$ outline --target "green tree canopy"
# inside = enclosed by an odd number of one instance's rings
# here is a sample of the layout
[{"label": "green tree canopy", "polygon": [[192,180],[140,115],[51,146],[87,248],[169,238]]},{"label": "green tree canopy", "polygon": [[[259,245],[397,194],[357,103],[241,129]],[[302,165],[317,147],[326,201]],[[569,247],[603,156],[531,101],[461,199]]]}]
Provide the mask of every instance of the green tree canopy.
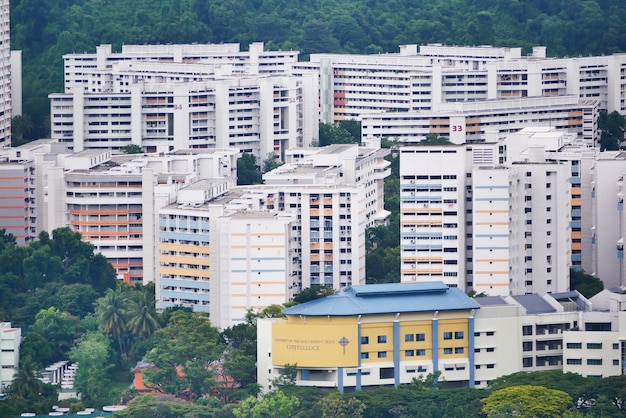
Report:
[{"label": "green tree canopy", "polygon": [[483,400],[484,405],[483,412],[489,417],[497,417],[510,416],[526,418],[560,418],[570,405],[572,401],[569,395],[565,392],[540,386],[526,385],[521,385],[504,388],[497,390]]},{"label": "green tree canopy", "polygon": [[158,386],[163,392],[178,395],[186,391],[193,400],[199,398],[216,386],[213,370],[211,366],[215,361],[219,360],[224,348],[220,340],[218,329],[211,325],[207,315],[203,313],[192,313],[183,310],[179,310],[172,313],[167,325],[154,333],[150,339],[149,344],[151,348],[146,355],[146,360],[155,366],[157,370],[146,372],[150,382]]},{"label": "green tree canopy", "polygon": [[233,415],[237,418],[291,418],[294,412],[300,403],[297,397],[285,395],[282,391],[278,390],[270,393],[266,395],[260,400],[255,397],[250,397],[244,400],[233,409]]},{"label": "green tree canopy", "polygon": [[590,275],[581,270],[580,271],[572,269],[570,271],[570,289],[579,291],[581,294],[587,298],[590,298],[604,289],[604,284],[600,279]]},{"label": "green tree canopy", "polygon": [[618,150],[621,144],[624,140],[624,134],[626,127],[626,118],[618,112],[614,111],[610,113],[603,111],[598,115],[598,128],[601,132],[600,145],[601,150]]},{"label": "green tree canopy", "polygon": [[259,171],[259,169],[257,166],[256,157],[252,154],[248,153],[244,153],[237,161],[237,185],[245,185],[258,184],[262,183],[262,175]]}]

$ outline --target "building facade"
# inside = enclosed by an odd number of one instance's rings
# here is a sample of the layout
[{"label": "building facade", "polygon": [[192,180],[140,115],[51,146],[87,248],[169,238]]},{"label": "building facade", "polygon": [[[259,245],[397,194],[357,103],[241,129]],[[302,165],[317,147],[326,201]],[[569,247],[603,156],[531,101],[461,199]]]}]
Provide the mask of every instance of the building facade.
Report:
[{"label": "building facade", "polygon": [[445,137],[455,143],[482,142],[491,131],[503,135],[517,132],[529,126],[547,127],[576,134],[580,139],[591,146],[597,137],[597,120],[599,109],[597,101],[589,100],[581,101],[575,94],[555,97],[531,97],[459,102],[442,104],[437,111],[370,113],[361,115],[363,138],[386,138],[409,144],[416,143],[431,135]]},{"label": "building facade", "polygon": [[439,281],[406,284],[353,286],[338,294],[284,309],[285,319],[259,319],[257,326],[258,348],[258,381],[265,391],[274,389],[272,380],[280,375],[280,370],[288,365],[297,365],[296,385],[335,388],[344,391],[360,390],[367,387],[394,386],[410,383],[413,377],[440,371],[445,382],[474,387],[486,388],[493,379],[521,371],[560,370],[597,378],[621,375],[626,354],[625,311],[593,311],[591,302],[575,291],[540,295],[492,296],[470,299],[458,289],[449,288]]},{"label": "building facade", "polygon": [[219,178],[226,184],[235,184],[237,151],[229,150],[180,151],[163,155],[133,155],[111,156],[110,151],[88,150],[68,155],[62,159],[59,166],[48,168],[46,181],[47,195],[47,230],[68,226],[78,232],[111,262],[116,270],[119,278],[130,284],[152,282],[157,272],[155,243],[158,229],[158,210],[176,200],[176,190],[205,178]]},{"label": "building facade", "polygon": [[[12,70],[11,66],[12,62],[12,54],[10,48],[10,0],[2,0],[0,3],[0,102],[0,147],[7,147],[11,145],[11,130],[12,108],[12,83],[11,78]],[[21,74],[16,78],[18,82],[18,87],[21,79]],[[22,71],[19,67],[15,71]]]},{"label": "building facade", "polygon": [[319,71],[320,81],[320,117],[323,122],[336,122],[347,119],[361,119],[362,115],[389,112],[437,112],[448,103],[488,101],[502,99],[543,98],[571,95],[582,101],[598,101],[600,110],[626,112],[624,93],[626,57],[621,54],[600,57],[554,58],[546,57],[546,47],[534,47],[532,54],[523,57],[521,48],[503,48],[487,46],[469,47],[434,45],[402,45],[398,53],[370,55],[313,54],[309,61],[294,65],[295,69]]},{"label": "building facade", "polygon": [[[526,130],[505,140],[482,143],[400,147],[401,253],[401,282],[441,280],[448,285],[491,295],[562,292],[569,289],[569,270],[572,258],[571,227],[581,225],[572,223],[571,170],[567,164],[546,160],[546,148],[558,150],[565,137],[549,129]],[[580,217],[580,199],[575,213]],[[580,236],[577,248],[580,256]]]},{"label": "building facade", "polygon": [[[440,283],[394,284],[353,286],[338,294],[285,309],[286,319],[259,320],[257,325],[258,341],[258,381],[265,390],[272,390],[271,381],[285,365],[296,364],[298,372],[295,385],[338,388],[340,392],[371,386],[396,386],[407,383],[419,375],[441,371],[446,381],[461,381],[472,387],[474,380],[474,312],[480,306],[458,289],[449,288]],[[438,310],[430,309],[433,304],[439,306]]]},{"label": "building facade", "polygon": [[21,329],[12,327],[10,322],[0,322],[0,394],[11,384],[14,377],[17,372],[19,366],[21,335]]}]

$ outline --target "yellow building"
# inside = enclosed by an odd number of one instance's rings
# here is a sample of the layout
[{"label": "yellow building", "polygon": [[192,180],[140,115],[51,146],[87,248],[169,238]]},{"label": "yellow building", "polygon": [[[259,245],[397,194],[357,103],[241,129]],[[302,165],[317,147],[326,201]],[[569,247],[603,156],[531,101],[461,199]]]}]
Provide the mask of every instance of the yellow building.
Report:
[{"label": "yellow building", "polygon": [[296,365],[298,372],[296,384],[302,386],[336,387],[340,390],[358,390],[365,386],[397,385],[410,382],[414,377],[440,371],[443,379],[474,386],[474,310],[480,306],[458,288],[450,288],[441,282],[386,284],[352,286],[337,294],[288,308],[283,311],[285,319],[260,319],[258,323],[258,383],[271,390],[271,382],[285,365]]}]

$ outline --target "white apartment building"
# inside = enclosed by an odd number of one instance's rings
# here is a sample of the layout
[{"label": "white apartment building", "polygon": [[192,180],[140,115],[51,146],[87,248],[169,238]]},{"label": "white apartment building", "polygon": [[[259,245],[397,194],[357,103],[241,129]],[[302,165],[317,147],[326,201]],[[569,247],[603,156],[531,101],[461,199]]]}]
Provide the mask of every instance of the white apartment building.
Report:
[{"label": "white apartment building", "polygon": [[626,112],[624,91],[626,62],[626,56],[622,54],[598,57],[560,58],[547,58],[545,47],[534,47],[531,56],[522,56],[521,48],[501,48],[488,46],[472,47],[447,46],[436,44],[423,46],[401,45],[399,53],[371,55],[314,54],[309,61],[293,65],[296,70],[318,70],[320,77],[320,113],[322,122],[334,122],[346,119],[359,119],[366,114],[386,112],[438,112],[445,103],[468,102],[514,98],[573,95],[582,100],[597,100],[600,110]]},{"label": "white apartment building", "polygon": [[260,162],[271,153],[282,158],[286,149],[307,146],[317,137],[317,109],[312,105],[315,89],[304,77],[269,76],[236,76],[193,82],[170,81],[166,82],[133,81],[126,91],[86,93],[77,86],[67,93],[50,94],[52,137],[68,144],[76,151],[92,148],[118,150],[129,144],[141,146],[147,153],[161,153],[179,149],[234,148],[242,152],[253,153]]},{"label": "white apartment building", "polygon": [[212,271],[211,289],[211,322],[223,328],[244,322],[248,310],[258,311],[270,305],[281,305],[292,298],[300,289],[297,283],[292,281],[299,264],[292,259],[296,249],[293,227],[297,228],[296,213],[250,212],[236,212],[216,219],[218,235],[212,247],[217,264]]},{"label": "white apartment building", "polygon": [[[158,64],[160,71],[167,72],[172,68],[182,69],[187,68],[183,81],[200,81],[203,74],[215,73],[215,68],[219,68],[218,72],[242,74],[268,74],[285,73],[298,58],[298,51],[264,51],[264,43],[256,42],[249,45],[249,51],[240,51],[240,45],[236,43],[216,44],[139,45],[123,45],[121,52],[113,52],[111,45],[106,44],[96,47],[96,53],[68,54],[63,56],[65,72],[65,92],[70,93],[75,87],[79,87],[87,93],[128,90],[129,80],[122,81],[123,75],[115,74],[117,65],[131,62],[133,66],[143,63]],[[189,66],[182,66],[178,64],[194,64],[194,70]],[[146,75],[147,80],[151,79],[151,75]]]},{"label": "white apartment building", "polygon": [[0,394],[11,384],[19,366],[21,336],[21,328],[13,328],[9,322],[0,322]]},{"label": "white apartment building", "polygon": [[484,292],[491,295],[517,295],[533,293],[543,294],[569,290],[570,244],[570,187],[567,181],[569,177],[568,166],[536,160],[506,167],[472,169],[473,191],[473,270],[472,289],[479,293]]},{"label": "white apartment building", "polygon": [[242,152],[254,153],[260,162],[272,154],[282,158],[286,149],[307,146],[318,136],[317,76],[313,72],[301,73],[296,78],[287,72],[297,58],[297,52],[263,51],[263,43],[251,44],[249,52],[240,52],[238,44],[200,45],[124,46],[121,53],[112,53],[110,45],[99,46],[95,54],[71,54],[65,56],[65,92],[51,95],[51,125],[52,137],[68,143],[76,151],[92,148],[119,149],[130,144],[141,146],[145,151],[161,153],[179,149],[221,148],[233,147]]},{"label": "white apartment building", "polygon": [[227,327],[243,321],[247,309],[259,310],[272,304],[281,304],[289,300],[302,289],[315,285],[322,285],[338,289],[352,284],[365,283],[365,217],[362,211],[354,210],[351,202],[362,201],[362,187],[333,185],[290,185],[272,186],[258,185],[232,188],[214,196],[206,195],[197,200],[178,202],[160,210],[159,253],[160,272],[156,282],[157,308],[180,305],[210,312],[212,320],[218,326]]},{"label": "white apartment building", "polygon": [[402,282],[440,280],[448,285],[493,295],[563,292],[569,289],[569,268],[571,264],[571,229],[570,166],[546,160],[544,140],[552,138],[557,144],[563,141],[563,135],[539,129],[525,131],[526,138],[508,138],[503,141],[476,144],[402,147],[400,151],[401,207],[401,276]]},{"label": "white apartment building", "polygon": [[236,150],[207,150],[196,152],[182,151],[160,156],[123,155],[112,157],[109,151],[88,150],[80,153],[71,154],[60,160],[59,166],[45,169],[45,183],[44,212],[47,216],[46,228],[50,230],[67,226],[78,232],[112,263],[120,278],[129,283],[148,283],[154,280],[156,268],[155,237],[157,229],[158,209],[174,201],[177,189],[203,178],[221,178],[232,185],[236,180]]},{"label": "white apartment building", "polygon": [[386,138],[408,144],[415,144],[430,135],[442,136],[457,144],[483,141],[485,136],[493,132],[503,135],[517,132],[529,126],[552,128],[575,134],[586,143],[593,145],[597,135],[598,102],[593,100],[580,101],[576,95],[565,95],[554,97],[529,97],[510,99],[501,99],[448,103],[442,104],[437,110],[400,112],[370,113],[361,116],[363,138]]},{"label": "white apartment building", "polygon": [[591,231],[593,252],[592,269],[588,273],[592,274],[600,279],[608,289],[624,285],[626,281],[624,277],[623,260],[624,215],[623,208],[623,177],[626,172],[626,154],[619,151],[600,152],[591,171],[591,189],[593,221]]},{"label": "white apartment building", "polygon": [[355,145],[335,145],[320,149],[292,150],[293,161],[265,174],[265,185],[216,189],[214,182],[201,182],[179,190],[177,201],[159,211],[159,276],[157,280],[157,308],[181,305],[210,312],[213,323],[226,327],[242,321],[247,309],[261,309],[271,304],[283,304],[303,289],[317,284],[338,289],[365,282],[365,227],[385,221],[386,213],[382,208],[384,178],[390,174],[385,150],[359,147]]},{"label": "white apartment building", "polygon": [[[467,251],[465,240],[467,232],[466,213],[466,196],[471,196],[466,190],[467,159],[473,154],[467,151],[465,146],[440,146],[401,147],[400,152],[400,196],[401,282],[442,280],[447,286],[466,288],[465,277]],[[488,163],[495,164],[491,158]]]},{"label": "white apartment building", "polygon": [[[0,3],[0,147],[5,147],[10,146],[11,140],[12,98],[11,100],[12,86],[12,70],[11,66],[12,62],[12,54],[10,48],[10,0],[2,0]],[[19,82],[21,79],[21,74],[15,79],[18,83],[15,87],[19,87]],[[13,56],[13,60],[16,64],[18,54]],[[21,71],[21,67],[17,67],[14,71]],[[21,89],[19,92],[21,97]]]},{"label": "white apartment building", "polygon": [[355,145],[333,145],[320,149],[315,148],[290,150],[286,157],[288,162],[263,176],[264,184],[269,185],[292,184],[323,184],[327,183],[361,185],[365,188],[363,201],[359,203],[359,208],[365,212],[366,226],[371,227],[384,223],[391,212],[384,209],[384,181],[391,173],[390,162],[383,158],[389,154],[389,149],[381,149],[379,141],[372,144],[365,143],[362,148]]}]

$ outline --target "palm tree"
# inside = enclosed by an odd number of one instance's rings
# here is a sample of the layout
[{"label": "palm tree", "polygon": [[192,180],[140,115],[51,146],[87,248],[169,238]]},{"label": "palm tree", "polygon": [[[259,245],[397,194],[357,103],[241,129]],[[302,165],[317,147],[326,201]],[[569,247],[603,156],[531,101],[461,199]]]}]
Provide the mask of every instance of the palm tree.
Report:
[{"label": "palm tree", "polygon": [[122,288],[122,286],[118,286],[115,290],[111,289],[107,289],[105,295],[97,301],[97,305],[95,311],[99,326],[103,329],[106,334],[111,335],[118,341],[121,356],[124,357],[126,354],[123,341],[124,334],[127,330],[127,318],[131,305],[131,301],[129,298],[129,293]]},{"label": "palm tree", "polygon": [[43,382],[36,377],[34,372],[32,363],[28,361],[25,361],[18,370],[13,379],[9,389],[9,394],[12,396],[19,396],[25,399],[35,399],[40,396],[43,389]]},{"label": "palm tree", "polygon": [[130,332],[144,340],[154,332],[159,326],[155,309],[155,304],[154,289],[149,287],[143,287],[137,294],[136,300],[132,303],[129,311],[127,324]]}]

